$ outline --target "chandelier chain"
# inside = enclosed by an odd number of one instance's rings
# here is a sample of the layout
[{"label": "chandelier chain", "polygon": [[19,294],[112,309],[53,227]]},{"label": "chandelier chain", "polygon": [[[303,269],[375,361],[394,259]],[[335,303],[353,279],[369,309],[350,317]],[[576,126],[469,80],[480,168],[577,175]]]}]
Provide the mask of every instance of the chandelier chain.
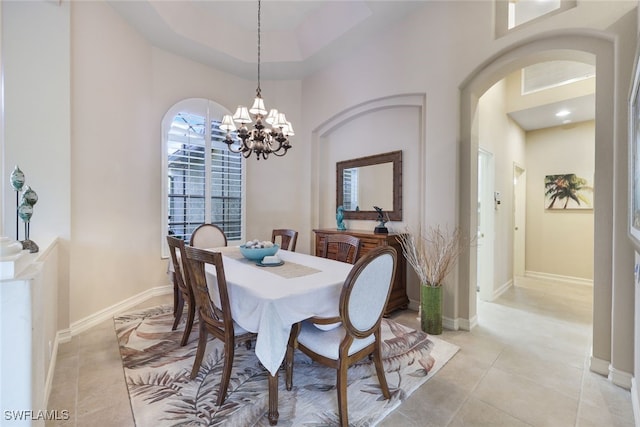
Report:
[{"label": "chandelier chain", "polygon": [[[266,159],[272,154],[279,157],[284,156],[291,147],[289,137],[295,135],[293,128],[283,112],[276,109],[266,110],[261,94],[260,80],[261,64],[261,0],[258,0],[257,27],[257,83],[256,96],[252,106],[248,109],[240,104],[233,115],[225,114],[218,128],[227,132],[224,142],[228,147],[229,151],[236,153],[242,153],[243,157],[248,158],[253,152],[257,159]],[[253,124],[250,129],[247,125],[252,123],[251,114],[253,118]],[[239,140],[239,147],[235,147]],[[234,124],[238,123],[239,127]]]},{"label": "chandelier chain", "polygon": [[261,12],[261,0],[258,0],[258,5],[257,28],[257,81],[258,85],[257,86],[257,91],[259,95],[261,93],[260,80],[260,76],[261,54],[261,18],[260,20]]}]

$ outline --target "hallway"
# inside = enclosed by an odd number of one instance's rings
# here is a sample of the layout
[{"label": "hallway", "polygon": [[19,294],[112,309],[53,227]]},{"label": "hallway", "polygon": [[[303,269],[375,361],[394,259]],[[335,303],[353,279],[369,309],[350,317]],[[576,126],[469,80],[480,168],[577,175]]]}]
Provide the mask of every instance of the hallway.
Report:
[{"label": "hallway", "polygon": [[[630,392],[614,385],[605,378],[589,371],[588,366],[591,345],[592,287],[525,278],[519,278],[514,286],[492,303],[478,301],[478,325],[471,333],[463,331],[445,331],[441,338],[460,346],[461,350],[436,376],[412,395],[406,403],[388,417],[381,425],[386,427],[399,426],[592,426],[634,426]],[[398,318],[414,327],[419,326],[416,318],[405,313]]]}]

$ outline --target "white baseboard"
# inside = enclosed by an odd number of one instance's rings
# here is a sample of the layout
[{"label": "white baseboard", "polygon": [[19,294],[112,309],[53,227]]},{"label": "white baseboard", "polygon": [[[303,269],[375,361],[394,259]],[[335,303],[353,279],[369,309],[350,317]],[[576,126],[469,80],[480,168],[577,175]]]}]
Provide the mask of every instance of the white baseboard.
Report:
[{"label": "white baseboard", "polygon": [[[443,316],[442,323],[444,329],[454,330],[458,330],[460,328],[459,324],[459,320]],[[408,308],[417,312],[418,318],[420,317],[420,302],[415,300],[410,299]]]},{"label": "white baseboard", "polygon": [[590,364],[589,369],[593,372],[608,377],[609,373],[609,368],[610,362],[605,360],[600,359],[590,355]]},{"label": "white baseboard", "polygon": [[634,376],[631,381],[631,395],[632,405],[634,417],[634,424],[636,427],[640,427],[640,404],[637,386],[636,380]]},{"label": "white baseboard", "polygon": [[443,328],[450,330],[464,330],[469,331],[477,325],[477,315],[469,319],[459,318],[455,318],[443,317]]},{"label": "white baseboard", "polygon": [[458,322],[460,329],[468,331],[471,331],[474,327],[478,325],[478,318],[477,314],[470,319],[464,319],[460,318],[459,317]]},{"label": "white baseboard", "polygon": [[442,325],[444,329],[453,330],[459,330],[460,326],[459,325],[459,319],[455,319],[443,316],[442,321]]},{"label": "white baseboard", "polygon": [[55,340],[57,341],[56,346],[60,343],[66,343],[70,341],[71,341],[72,336],[71,331],[72,330],[68,328],[68,329],[59,330],[56,335]]},{"label": "white baseboard", "polygon": [[494,290],[492,297],[492,301],[498,298],[510,288],[513,286],[513,279],[510,279],[500,287],[498,289]]},{"label": "white baseboard", "polygon": [[102,322],[111,318],[115,315],[147,300],[152,297],[168,294],[173,292],[173,285],[167,285],[150,289],[111,306],[71,324],[70,328],[59,330],[56,334],[52,347],[52,352],[44,390],[44,401],[45,407],[48,407],[48,400],[50,395],[54,373],[57,361],[58,344],[71,341],[72,337]]},{"label": "white baseboard", "polygon": [[44,391],[43,402],[45,408],[48,408],[48,401],[50,394],[57,361],[57,356],[59,340],[58,336],[59,334],[57,333],[54,339],[52,346],[51,356],[48,369],[44,387]]},{"label": "white baseboard", "polygon": [[[477,326],[477,315],[474,315],[472,319],[454,318],[447,317],[443,316],[443,328],[450,330],[463,330],[470,331],[473,327]],[[419,301],[410,300],[409,304],[409,308],[414,310],[419,313]]]},{"label": "white baseboard", "polygon": [[609,371],[609,378],[612,383],[620,387],[630,390],[632,382],[633,375],[627,372],[616,369],[610,366]]},{"label": "white baseboard", "polygon": [[115,315],[133,307],[143,302],[152,297],[168,294],[173,292],[172,284],[149,289],[143,292],[133,296],[93,314],[71,324],[70,327],[71,336],[74,336],[102,322],[111,318]]},{"label": "white baseboard", "polygon": [[48,407],[48,400],[50,396],[51,389],[56,366],[57,362],[57,356],[59,344],[64,343],[71,341],[71,330],[67,328],[68,329],[60,330],[56,333],[52,346],[52,350],[51,357],[47,373],[47,377],[45,382],[44,395],[44,403],[45,407]]},{"label": "white baseboard", "polygon": [[541,272],[529,271],[525,271],[525,277],[536,278],[534,279],[550,280],[573,284],[588,286],[593,286],[593,280],[583,278],[568,276],[559,275]]}]

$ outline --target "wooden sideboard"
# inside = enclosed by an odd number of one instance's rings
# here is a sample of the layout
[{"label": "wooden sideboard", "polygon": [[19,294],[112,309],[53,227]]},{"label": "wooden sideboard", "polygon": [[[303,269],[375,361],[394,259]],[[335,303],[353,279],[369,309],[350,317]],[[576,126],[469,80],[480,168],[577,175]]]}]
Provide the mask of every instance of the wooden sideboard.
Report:
[{"label": "wooden sideboard", "polygon": [[385,311],[385,316],[398,309],[407,309],[409,302],[406,292],[406,261],[403,255],[402,248],[398,238],[398,234],[393,233],[387,234],[376,234],[372,231],[360,230],[352,230],[340,231],[336,229],[314,229],[315,236],[315,254],[318,255],[322,252],[325,237],[330,234],[344,234],[354,236],[361,240],[361,245],[359,254],[359,258],[369,251],[379,246],[391,246],[395,248],[397,252],[397,264],[391,292]]}]

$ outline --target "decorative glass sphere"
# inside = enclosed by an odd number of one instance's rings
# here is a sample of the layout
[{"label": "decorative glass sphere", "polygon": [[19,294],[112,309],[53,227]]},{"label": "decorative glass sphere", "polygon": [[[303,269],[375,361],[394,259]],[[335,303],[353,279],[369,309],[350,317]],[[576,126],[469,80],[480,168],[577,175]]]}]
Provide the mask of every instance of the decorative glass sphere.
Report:
[{"label": "decorative glass sphere", "polygon": [[21,218],[24,223],[29,222],[31,217],[33,213],[33,206],[25,203],[24,203],[19,206],[18,210],[18,214],[20,218]]},{"label": "decorative glass sphere", "polygon": [[15,191],[20,191],[22,188],[25,182],[25,177],[24,173],[20,170],[18,166],[16,165],[13,171],[10,176],[11,185]]},{"label": "decorative glass sphere", "polygon": [[28,186],[26,186],[26,188],[22,196],[22,203],[25,204],[32,206],[36,204],[38,200],[38,196],[37,193]]}]

